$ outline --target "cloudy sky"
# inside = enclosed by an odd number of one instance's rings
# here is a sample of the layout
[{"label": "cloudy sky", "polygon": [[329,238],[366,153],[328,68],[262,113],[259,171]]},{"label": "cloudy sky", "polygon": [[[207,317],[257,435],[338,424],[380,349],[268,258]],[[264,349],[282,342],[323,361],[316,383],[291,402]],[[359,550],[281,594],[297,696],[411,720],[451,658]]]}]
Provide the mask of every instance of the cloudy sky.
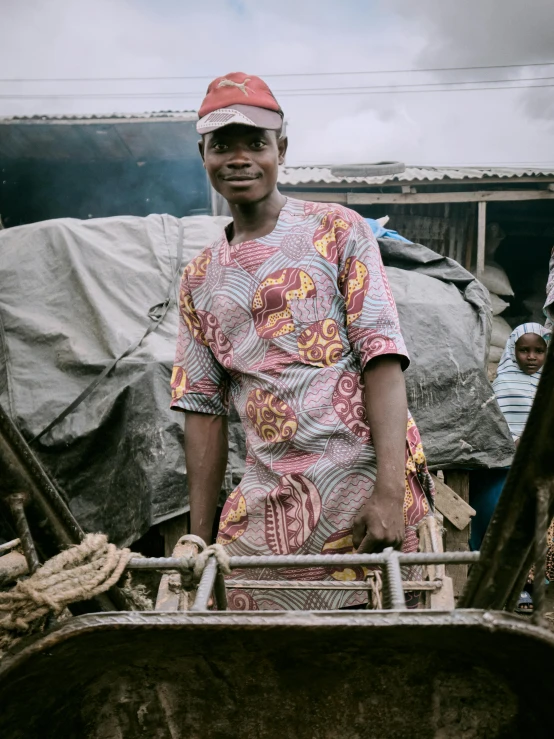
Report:
[{"label": "cloudy sky", "polygon": [[317,0],[217,0],[194,2],[179,0],[1,0],[2,40],[0,47],[0,115],[67,114],[197,109],[210,78],[236,70],[265,76],[287,114],[290,141],[289,165],[400,160],[411,164],[554,165],[554,0]]}]

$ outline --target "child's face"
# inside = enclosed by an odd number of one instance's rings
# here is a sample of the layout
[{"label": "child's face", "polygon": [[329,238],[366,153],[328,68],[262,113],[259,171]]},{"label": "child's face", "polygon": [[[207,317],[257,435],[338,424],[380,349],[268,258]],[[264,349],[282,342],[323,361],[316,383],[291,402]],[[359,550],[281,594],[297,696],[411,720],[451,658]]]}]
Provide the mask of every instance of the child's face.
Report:
[{"label": "child's face", "polygon": [[520,337],[516,343],[515,348],[515,354],[518,365],[523,372],[529,375],[536,373],[544,364],[546,353],[546,343],[543,338],[533,333],[527,333]]}]

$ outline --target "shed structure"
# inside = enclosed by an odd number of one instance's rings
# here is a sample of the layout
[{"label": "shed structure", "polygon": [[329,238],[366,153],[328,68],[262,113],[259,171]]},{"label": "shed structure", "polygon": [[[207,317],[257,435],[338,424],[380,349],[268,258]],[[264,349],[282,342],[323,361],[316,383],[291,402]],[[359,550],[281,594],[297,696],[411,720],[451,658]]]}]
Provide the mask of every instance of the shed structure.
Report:
[{"label": "shed structure", "polygon": [[547,278],[549,254],[554,243],[554,172],[530,168],[518,168],[399,166],[396,173],[374,176],[375,165],[355,165],[351,167],[285,167],[280,174],[280,189],[289,196],[309,200],[340,203],[354,209],[365,217],[377,218],[387,215],[391,218],[388,225],[412,241],[424,244],[443,255],[451,257],[480,276],[485,264],[487,237],[495,235],[500,244],[494,258],[507,272],[515,295],[505,316],[511,324],[530,319],[541,320],[540,306],[544,301],[544,291]]}]

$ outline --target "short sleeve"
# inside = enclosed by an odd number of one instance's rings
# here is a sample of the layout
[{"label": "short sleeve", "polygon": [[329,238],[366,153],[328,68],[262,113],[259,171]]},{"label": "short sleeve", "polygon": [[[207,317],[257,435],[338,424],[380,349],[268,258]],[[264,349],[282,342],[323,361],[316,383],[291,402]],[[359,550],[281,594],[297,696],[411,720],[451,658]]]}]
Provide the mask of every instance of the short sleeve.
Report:
[{"label": "short sleeve", "polygon": [[341,231],[338,247],[338,286],[345,300],[347,333],[351,347],[358,356],[363,370],[371,359],[383,355],[400,355],[403,370],[407,368],[410,360],[401,331],[396,305],[391,291],[377,242],[370,228],[362,218],[358,217]]},{"label": "short sleeve", "polygon": [[185,269],[180,287],[178,340],[171,381],[171,390],[172,396],[170,407],[175,410],[191,411],[215,415],[227,415],[229,411],[229,390],[230,378],[226,371],[217,360],[209,346],[194,306],[193,300],[188,281],[188,274]]}]

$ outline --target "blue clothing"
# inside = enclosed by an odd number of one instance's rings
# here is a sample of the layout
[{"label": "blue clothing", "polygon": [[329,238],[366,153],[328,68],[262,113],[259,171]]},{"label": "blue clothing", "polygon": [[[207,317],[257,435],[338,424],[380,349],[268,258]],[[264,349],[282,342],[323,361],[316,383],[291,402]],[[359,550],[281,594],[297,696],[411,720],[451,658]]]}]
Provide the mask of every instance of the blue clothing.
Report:
[{"label": "blue clothing", "polygon": [[473,551],[479,551],[486,531],[496,507],[509,472],[509,468],[495,469],[476,470],[471,472],[469,500],[471,506],[477,511],[471,522],[470,546]]},{"label": "blue clothing", "polygon": [[367,222],[376,238],[389,238],[395,240],[401,241],[407,243],[413,243],[404,237],[400,235],[396,230],[388,229],[380,224],[377,220],[370,218],[363,219]]}]

